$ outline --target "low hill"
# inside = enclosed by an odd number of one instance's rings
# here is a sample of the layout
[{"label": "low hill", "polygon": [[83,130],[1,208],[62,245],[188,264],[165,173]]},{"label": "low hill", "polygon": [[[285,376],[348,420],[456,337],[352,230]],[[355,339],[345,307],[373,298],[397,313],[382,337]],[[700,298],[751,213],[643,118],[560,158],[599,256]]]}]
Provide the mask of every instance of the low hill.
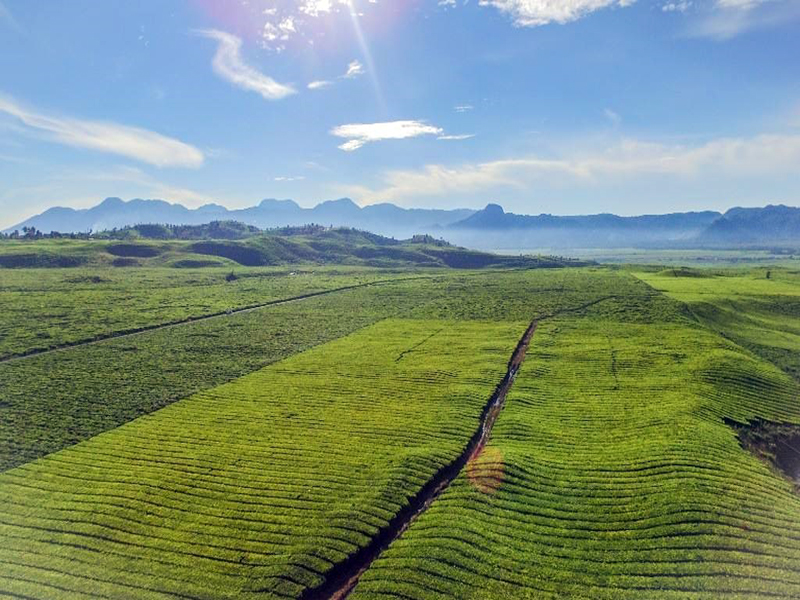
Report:
[{"label": "low hill", "polygon": [[223,239],[245,239],[259,234],[263,231],[257,227],[234,221],[213,221],[207,224],[193,225],[177,225],[141,224],[98,233],[92,237],[103,239],[115,239],[128,240],[133,239],[178,240]]},{"label": "low hill", "polygon": [[[0,242],[0,268],[72,267],[110,265],[119,267],[162,266],[181,268],[290,265],[295,264],[340,264],[384,267],[521,268],[580,266],[588,263],[553,257],[504,256],[457,247],[425,235],[402,241],[351,228],[327,228],[316,226],[293,227],[264,232],[241,239],[234,239],[231,232],[242,232],[244,226],[227,224],[214,227],[176,228],[147,225],[120,231],[104,232],[89,239],[71,240],[65,239],[11,240]],[[219,230],[227,237],[214,237]]]}]

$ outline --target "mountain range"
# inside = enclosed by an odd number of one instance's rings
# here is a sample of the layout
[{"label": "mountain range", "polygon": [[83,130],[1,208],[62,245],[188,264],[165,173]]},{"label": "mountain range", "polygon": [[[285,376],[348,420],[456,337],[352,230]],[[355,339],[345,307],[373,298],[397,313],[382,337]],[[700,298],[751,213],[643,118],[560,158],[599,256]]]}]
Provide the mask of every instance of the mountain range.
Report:
[{"label": "mountain range", "polygon": [[452,224],[469,216],[476,211],[465,209],[450,210],[404,209],[392,204],[378,204],[361,207],[348,198],[326,201],[306,210],[291,200],[266,199],[256,206],[250,208],[230,210],[218,204],[209,204],[193,209],[159,200],[134,199],[126,202],[118,198],[108,198],[96,206],[88,209],[52,208],[13,227],[7,231],[20,230],[24,226],[33,227],[46,233],[57,231],[62,233],[98,231],[140,224],[197,225],[217,221],[237,221],[264,229],[277,227],[313,224],[350,227],[398,237],[407,237]]},{"label": "mountain range", "polygon": [[159,200],[153,200],[109,198],[90,209],[52,208],[11,228],[8,232],[27,226],[45,232],[58,231],[62,233],[97,231],[142,224],[199,225],[215,221],[236,221],[263,229],[311,224],[351,227],[387,236],[408,238],[415,234],[430,234],[464,246],[483,249],[608,248],[661,248],[771,246],[800,246],[800,208],[772,204],[762,208],[733,208],[724,213],[708,211],[625,217],[609,214],[571,216],[523,215],[505,212],[501,206],[491,203],[481,210],[408,209],[387,203],[361,207],[348,198],[323,202],[312,208],[303,208],[293,201],[268,199],[253,207],[231,210],[215,203],[193,209]]}]

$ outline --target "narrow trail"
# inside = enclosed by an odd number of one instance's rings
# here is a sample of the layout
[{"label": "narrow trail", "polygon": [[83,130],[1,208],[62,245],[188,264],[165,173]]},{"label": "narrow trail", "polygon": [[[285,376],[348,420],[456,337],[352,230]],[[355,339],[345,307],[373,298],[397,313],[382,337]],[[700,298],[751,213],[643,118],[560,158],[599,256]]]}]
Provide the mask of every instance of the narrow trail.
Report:
[{"label": "narrow trail", "polygon": [[566,313],[579,312],[619,296],[607,295],[573,307],[563,308],[540,316],[533,320],[514,350],[505,375],[481,413],[479,426],[460,455],[451,463],[441,468],[410,500],[408,504],[391,519],[387,526],[380,530],[366,545],[333,568],[322,584],[315,588],[309,588],[300,596],[300,600],[344,600],[349,596],[362,576],[389,546],[403,534],[433,503],[451,484],[471,460],[479,456],[489,440],[492,429],[504,405],[539,323]]},{"label": "narrow trail", "polygon": [[523,362],[528,348],[538,325],[538,320],[534,320],[527,329],[513,353],[504,376],[482,411],[479,426],[460,455],[451,463],[443,467],[410,499],[408,504],[393,517],[388,524],[375,535],[368,544],[334,567],[320,586],[308,589],[301,595],[300,600],[342,600],[350,594],[362,575],[393,541],[399,538],[408,528],[451,484],[471,459],[477,456],[488,442],[494,424],[504,405],[506,397]]},{"label": "narrow trail", "polygon": [[429,275],[412,277],[381,280],[313,292],[287,298],[273,300],[227,311],[221,311],[198,316],[193,316],[180,320],[156,324],[139,328],[102,334],[90,339],[86,339],[67,343],[45,349],[37,349],[22,353],[9,355],[0,358],[0,364],[15,362],[26,359],[80,347],[92,345],[115,339],[130,337],[158,330],[174,328],[203,321],[256,311],[265,308],[292,303],[312,298],[361,288],[422,279],[430,279]]}]

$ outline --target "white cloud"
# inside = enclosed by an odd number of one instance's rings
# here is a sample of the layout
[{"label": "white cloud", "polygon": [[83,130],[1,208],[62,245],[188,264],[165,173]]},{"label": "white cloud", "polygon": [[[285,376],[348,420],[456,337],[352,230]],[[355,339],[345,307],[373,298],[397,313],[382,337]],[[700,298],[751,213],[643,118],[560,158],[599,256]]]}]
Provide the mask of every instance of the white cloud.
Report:
[{"label": "white cloud", "polygon": [[595,11],[610,7],[625,7],[633,4],[636,0],[480,0],[479,5],[484,6],[491,6],[511,16],[514,20],[515,25],[528,27],[545,25],[553,22],[562,24],[577,20]]},{"label": "white cloud", "polygon": [[439,140],[464,140],[474,138],[476,134],[458,134],[456,135],[441,135],[436,138]]},{"label": "white cloud", "polygon": [[365,73],[365,70],[363,66],[358,60],[354,60],[348,64],[347,72],[341,77],[346,78],[354,78],[359,76]]},{"label": "white cloud", "polygon": [[795,0],[714,0],[713,4],[705,10],[694,20],[688,24],[687,34],[691,37],[700,37],[713,39],[719,41],[726,41],[751,30],[782,26],[800,19],[800,3]]},{"label": "white cloud", "polygon": [[305,180],[305,176],[279,176],[274,178],[274,182],[289,182],[300,181]]},{"label": "white cloud", "polygon": [[311,17],[318,17],[325,13],[330,13],[337,9],[338,6],[349,6],[352,0],[304,0],[299,9],[300,12]]},{"label": "white cloud", "polygon": [[278,29],[288,35],[297,31],[295,27],[295,20],[293,16],[287,16],[278,24]]},{"label": "white cloud", "polygon": [[24,108],[8,97],[0,96],[0,111],[18,119],[28,130],[42,134],[50,140],[72,146],[120,155],[160,167],[198,167],[203,164],[204,155],[198,148],[177,140],[148,130],[107,122],[82,120],[71,118],[49,116]]},{"label": "white cloud", "polygon": [[245,63],[241,55],[242,40],[234,35],[217,30],[198,30],[197,33],[203,36],[218,41],[218,46],[212,62],[212,68],[218,76],[243,89],[259,93],[262,97],[268,100],[279,100],[297,92],[291,85],[280,83]]},{"label": "white cloud", "polygon": [[688,11],[692,6],[692,2],[687,0],[682,0],[674,2],[668,2],[662,5],[662,12],[677,12],[684,13]]},{"label": "white cloud", "polygon": [[467,104],[464,104],[460,105],[456,105],[454,108],[455,112],[462,113],[470,111],[474,109],[475,108],[471,105]]},{"label": "white cloud", "polygon": [[742,9],[749,10],[772,0],[717,0],[716,4],[719,8],[728,9]]},{"label": "white cloud", "polygon": [[343,150],[350,151],[357,150],[367,143],[393,139],[405,139],[428,135],[443,135],[443,129],[419,121],[411,120],[402,120],[400,121],[375,123],[367,124],[350,124],[338,126],[330,131],[332,135],[349,140],[338,147]]},{"label": "white cloud", "polygon": [[[353,60],[348,65],[346,72],[338,77],[339,80],[346,79],[353,79],[365,73],[364,65],[357,60]],[[313,90],[323,89],[332,86],[336,82],[329,80],[316,80],[311,82],[307,85],[308,89]]]},{"label": "white cloud", "polygon": [[690,180],[710,174],[725,179],[793,174],[800,163],[800,135],[778,135],[766,134],[748,138],[722,138],[694,146],[667,145],[627,139],[598,151],[559,158],[544,158],[533,156],[467,164],[451,167],[435,164],[416,170],[394,170],[384,174],[382,187],[372,189],[361,186],[345,187],[341,190],[364,203],[392,201],[462,194],[466,195],[504,187],[525,190],[538,183],[597,185],[602,182],[617,185],[620,180],[662,175]]}]

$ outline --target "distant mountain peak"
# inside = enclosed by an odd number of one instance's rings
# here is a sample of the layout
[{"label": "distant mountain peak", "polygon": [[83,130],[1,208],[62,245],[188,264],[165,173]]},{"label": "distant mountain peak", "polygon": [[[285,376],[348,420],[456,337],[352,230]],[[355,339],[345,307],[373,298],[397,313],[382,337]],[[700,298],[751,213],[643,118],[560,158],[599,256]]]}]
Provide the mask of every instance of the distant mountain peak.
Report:
[{"label": "distant mountain peak", "polygon": [[227,212],[227,208],[221,205],[214,203],[209,203],[201,206],[196,209],[197,212],[201,212],[205,213],[212,212]]},{"label": "distant mountain peak", "polygon": [[494,203],[489,203],[482,211],[487,215],[504,215],[505,211],[501,205]]},{"label": "distant mountain peak", "polygon": [[125,205],[125,202],[121,198],[117,197],[106,197],[96,208],[100,208],[109,209],[119,207]]},{"label": "distant mountain peak", "polygon": [[267,198],[269,199],[264,199],[258,204],[259,208],[270,208],[274,207],[287,208],[300,208],[298,204],[294,200],[288,199],[281,199]]},{"label": "distant mountain peak", "polygon": [[318,204],[317,208],[324,206],[332,206],[352,208],[360,209],[360,206],[351,199],[346,197],[342,198],[324,201]]},{"label": "distant mountain peak", "polygon": [[494,203],[488,203],[486,207],[454,225],[460,228],[498,229],[507,225],[508,219],[514,216],[512,213],[506,213],[501,205]]},{"label": "distant mountain peak", "polygon": [[293,199],[264,199],[256,206],[232,211],[218,204],[210,203],[192,210],[178,203],[171,204],[163,200],[132,199],[126,202],[119,198],[107,198],[95,207],[87,209],[51,208],[12,227],[8,231],[18,230],[25,226],[32,226],[43,232],[59,231],[63,233],[95,231],[147,224],[160,225],[202,225],[214,220],[236,221],[263,229],[319,223],[341,227],[352,227],[400,237],[409,237],[418,233],[431,233],[462,219],[474,212],[469,210],[404,209],[391,204],[382,205],[380,209],[364,210],[348,197],[322,202],[313,208],[302,208]]}]

